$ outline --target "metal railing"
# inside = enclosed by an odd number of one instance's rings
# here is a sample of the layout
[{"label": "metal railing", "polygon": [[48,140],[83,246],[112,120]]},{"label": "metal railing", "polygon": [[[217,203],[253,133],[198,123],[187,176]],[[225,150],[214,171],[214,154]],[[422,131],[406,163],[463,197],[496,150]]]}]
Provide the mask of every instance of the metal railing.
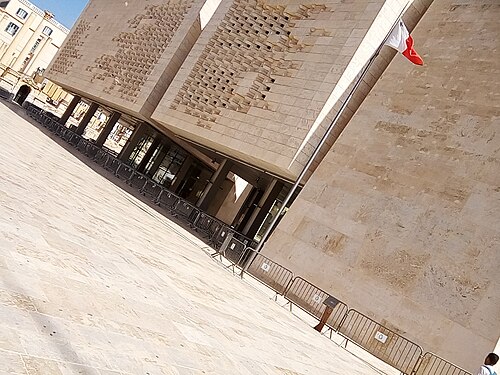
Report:
[{"label": "metal railing", "polygon": [[335,306],[331,314],[326,322],[326,325],[333,330],[337,331],[348,310],[348,306],[344,303],[301,277],[295,277],[284,294],[284,297],[289,301],[302,309],[319,320],[323,315],[327,306],[325,303],[328,299],[332,299],[336,301]]},{"label": "metal railing", "polygon": [[355,310],[351,309],[344,318],[337,332],[348,340],[353,342],[378,358],[404,373],[409,375],[416,366],[423,353],[422,348],[418,345],[361,313]]},{"label": "metal railing", "polygon": [[438,356],[430,352],[426,352],[421,358],[417,368],[412,374],[417,375],[472,375],[471,373]]},{"label": "metal railing", "polygon": [[[265,256],[259,253],[256,253],[251,264],[245,272],[260,282],[266,285],[280,295],[284,295],[294,276],[292,272],[288,268],[284,267]],[[244,265],[254,251],[253,249],[247,248],[240,262]]]},{"label": "metal railing", "polygon": [[47,115],[43,109],[25,101],[25,107],[28,115],[52,132],[56,134],[97,163],[138,189],[140,193],[151,198],[157,204],[188,224],[203,235],[208,243],[216,250],[216,255],[223,256],[234,266],[243,267],[247,262],[251,262],[246,271],[240,275],[249,275],[270,288],[278,295],[282,295],[290,304],[290,309],[295,305],[320,321],[328,306],[331,310],[325,322],[327,327],[345,337],[346,341],[351,341],[383,361],[405,374],[418,375],[471,375],[469,372],[430,352],[424,354],[420,346],[361,313],[349,308],[346,304],[299,276],[294,277],[292,271],[254,250],[252,240],[181,198],[121,161],[109,151],[96,145],[62,125],[51,115]]}]

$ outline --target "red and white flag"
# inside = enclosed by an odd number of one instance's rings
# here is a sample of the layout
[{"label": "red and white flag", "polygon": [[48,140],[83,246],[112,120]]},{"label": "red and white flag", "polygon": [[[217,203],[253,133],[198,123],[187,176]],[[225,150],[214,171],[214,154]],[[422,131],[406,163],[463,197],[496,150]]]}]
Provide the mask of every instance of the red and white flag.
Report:
[{"label": "red and white flag", "polygon": [[397,26],[393,30],[387,39],[385,44],[397,50],[405,56],[409,60],[413,63],[417,65],[423,65],[423,60],[414,49],[413,46],[414,42],[408,30],[402,20],[400,20]]}]

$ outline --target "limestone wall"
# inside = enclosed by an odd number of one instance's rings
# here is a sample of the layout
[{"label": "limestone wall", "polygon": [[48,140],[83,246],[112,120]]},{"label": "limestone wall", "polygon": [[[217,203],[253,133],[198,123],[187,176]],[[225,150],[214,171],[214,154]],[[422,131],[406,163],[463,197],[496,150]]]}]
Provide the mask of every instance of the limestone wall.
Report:
[{"label": "limestone wall", "polygon": [[147,1],[91,0],[72,30],[68,38],[48,70],[47,74],[48,78],[69,90],[139,117],[148,118],[167,88],[201,31],[199,15],[203,0],[151,0]]},{"label": "limestone wall", "polygon": [[414,67],[400,55],[395,58],[313,175],[264,248],[264,253],[356,308],[422,345],[426,350],[433,351],[472,371],[476,371],[485,354],[494,348],[500,333],[500,160],[499,33],[500,3],[490,0],[435,0],[413,33],[417,49],[425,60],[425,67]]},{"label": "limestone wall", "polygon": [[[402,0],[379,0],[342,2],[331,0],[316,1],[310,0],[297,1],[224,0],[203,32],[153,115],[153,119],[176,133],[235,158],[288,178],[296,177],[319,139],[318,135],[308,138],[308,133],[334,89],[338,86],[340,94],[335,103],[340,101],[351,81],[345,81],[339,86],[343,72],[350,71],[352,80],[376,48],[407,2]],[[381,12],[381,17],[375,28],[370,29]],[[321,120],[318,126],[325,126]]]}]

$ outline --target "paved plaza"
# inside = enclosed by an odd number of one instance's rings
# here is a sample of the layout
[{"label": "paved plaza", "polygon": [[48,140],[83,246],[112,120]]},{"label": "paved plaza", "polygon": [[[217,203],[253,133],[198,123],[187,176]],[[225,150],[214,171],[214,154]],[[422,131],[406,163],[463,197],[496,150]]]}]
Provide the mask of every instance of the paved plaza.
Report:
[{"label": "paved plaza", "polygon": [[25,120],[1,102],[0,109],[0,278],[0,374],[264,374],[379,374],[372,367],[322,336],[262,293],[223,269],[202,251],[203,243],[96,172],[49,137],[37,126]]}]

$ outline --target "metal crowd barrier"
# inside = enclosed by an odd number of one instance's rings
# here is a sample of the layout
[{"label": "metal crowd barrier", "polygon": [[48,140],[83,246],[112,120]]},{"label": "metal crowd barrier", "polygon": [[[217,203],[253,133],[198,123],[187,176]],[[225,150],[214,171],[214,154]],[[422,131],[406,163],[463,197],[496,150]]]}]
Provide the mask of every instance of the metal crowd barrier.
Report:
[{"label": "metal crowd barrier", "polygon": [[118,167],[115,173],[116,176],[122,180],[127,181],[134,175],[134,168],[124,163],[121,163]]},{"label": "metal crowd barrier", "polygon": [[181,199],[174,194],[166,190],[162,190],[160,194],[156,200],[156,202],[159,206],[167,209],[171,211],[172,210],[173,210],[175,206],[176,208],[177,202]]},{"label": "metal crowd barrier", "polygon": [[417,375],[472,375],[471,373],[434,354],[430,352],[426,352],[421,358],[417,368],[412,374]]},{"label": "metal crowd barrier", "polygon": [[244,255],[247,248],[246,244],[236,238],[233,233],[233,235],[227,239],[218,251],[218,253],[224,256],[228,260],[236,266],[242,267],[241,261]]},{"label": "metal crowd barrier", "polygon": [[91,140],[87,139],[87,141],[85,151],[85,155],[101,166],[104,167],[110,156],[105,150],[103,150],[93,143]]},{"label": "metal crowd barrier", "polygon": [[213,249],[219,250],[223,244],[229,234],[234,234],[235,231],[230,228],[226,225],[223,225],[214,235],[210,240],[210,244],[215,248]]},{"label": "metal crowd barrier", "polygon": [[250,275],[260,282],[266,285],[280,295],[284,295],[293,278],[293,273],[288,268],[284,267],[265,256],[259,253],[255,253],[254,249],[247,248],[240,262],[245,265],[247,259],[254,253],[253,261],[252,262],[246,271],[246,273]]},{"label": "metal crowd barrier", "polygon": [[196,220],[193,225],[194,225],[196,231],[206,235],[206,237],[211,238],[222,228],[225,224],[216,219],[210,215],[209,215],[201,211]]},{"label": "metal crowd barrier", "polygon": [[153,180],[151,179],[147,179],[144,185],[140,190],[140,193],[145,196],[147,196],[151,198],[156,202],[162,192],[163,188],[162,185],[160,185]]},{"label": "metal crowd barrier", "polygon": [[109,171],[116,175],[116,173],[118,169],[122,163],[120,160],[108,154],[107,155],[107,159],[104,165],[104,168]]},{"label": "metal crowd barrier", "polygon": [[335,331],[337,331],[348,310],[348,308],[346,304],[319,288],[300,277],[295,277],[283,296],[291,303],[290,308],[292,307],[292,303],[298,306],[306,312],[320,320],[327,306],[325,302],[333,301],[334,307],[331,314],[326,322],[326,326]]},{"label": "metal crowd barrier", "polygon": [[195,222],[200,210],[193,205],[183,200],[178,199],[174,207],[172,212],[174,216],[184,219],[187,223],[191,225]]},{"label": "metal crowd barrier", "polygon": [[423,353],[422,348],[418,345],[359,312],[351,308],[337,331],[348,340],[353,342],[378,358],[405,374],[410,374],[415,367]]},{"label": "metal crowd barrier", "polygon": [[143,174],[135,171],[128,181],[128,184],[133,187],[141,191],[148,179],[146,175]]}]

